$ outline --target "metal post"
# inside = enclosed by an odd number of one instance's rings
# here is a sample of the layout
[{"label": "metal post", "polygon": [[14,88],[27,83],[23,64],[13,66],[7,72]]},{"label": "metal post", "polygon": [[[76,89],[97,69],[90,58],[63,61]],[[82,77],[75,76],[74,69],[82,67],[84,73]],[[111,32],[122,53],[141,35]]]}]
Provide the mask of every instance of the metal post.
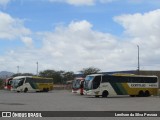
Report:
[{"label": "metal post", "polygon": [[37,63],[37,77],[38,75],[38,61]]},{"label": "metal post", "polygon": [[140,68],[139,55],[139,45],[137,45],[138,51],[138,74],[140,74]]},{"label": "metal post", "polygon": [[19,73],[19,66],[17,66],[17,73]]}]

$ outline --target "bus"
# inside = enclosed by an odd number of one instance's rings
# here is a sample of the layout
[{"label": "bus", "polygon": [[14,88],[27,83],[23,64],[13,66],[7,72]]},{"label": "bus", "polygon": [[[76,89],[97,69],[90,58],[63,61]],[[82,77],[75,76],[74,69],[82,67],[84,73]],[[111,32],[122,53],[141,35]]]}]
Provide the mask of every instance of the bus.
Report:
[{"label": "bus", "polygon": [[82,77],[76,77],[73,82],[72,85],[72,93],[79,93],[77,94],[83,95],[83,88],[84,78]]},{"label": "bus", "polygon": [[143,97],[143,96],[146,97],[153,95],[157,95],[158,93],[158,77],[156,76],[152,76],[136,75],[130,74],[132,75],[127,74],[123,75],[113,74],[114,75],[104,74],[92,74],[94,75],[90,75],[86,76],[84,84],[84,94],[88,95],[92,95],[96,97],[103,96],[101,97],[105,97],[117,95],[129,95],[132,97],[136,96]]},{"label": "bus", "polygon": [[12,81],[11,88],[12,91],[23,92],[47,92],[51,90],[53,90],[53,79],[51,78],[46,78],[34,76],[17,76],[19,77],[14,77]]},{"label": "bus", "polygon": [[7,90],[11,90],[11,82],[13,78],[11,77],[12,78],[7,78],[4,82],[4,89]]}]

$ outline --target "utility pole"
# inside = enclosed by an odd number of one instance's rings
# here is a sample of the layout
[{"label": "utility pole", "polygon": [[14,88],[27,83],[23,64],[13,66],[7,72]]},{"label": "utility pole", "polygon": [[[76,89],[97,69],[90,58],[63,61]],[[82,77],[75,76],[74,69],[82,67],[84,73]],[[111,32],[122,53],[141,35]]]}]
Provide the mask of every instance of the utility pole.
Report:
[{"label": "utility pole", "polygon": [[38,62],[36,63],[37,65],[37,77],[38,75]]},{"label": "utility pole", "polygon": [[138,67],[137,71],[138,69],[138,74],[140,74],[140,68],[139,55],[139,45],[137,45],[138,51]]},{"label": "utility pole", "polygon": [[19,66],[17,66],[17,73],[19,73]]}]

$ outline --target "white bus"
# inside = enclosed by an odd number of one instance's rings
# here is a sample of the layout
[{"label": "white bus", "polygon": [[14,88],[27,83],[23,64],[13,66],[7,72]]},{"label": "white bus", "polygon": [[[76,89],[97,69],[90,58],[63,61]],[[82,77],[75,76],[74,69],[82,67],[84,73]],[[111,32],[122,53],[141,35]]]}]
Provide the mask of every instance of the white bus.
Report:
[{"label": "white bus", "polygon": [[103,74],[92,74],[94,75],[90,75],[86,76],[84,84],[84,94],[87,95],[92,95],[96,97],[103,96],[101,97],[105,97],[115,95],[130,95],[131,97],[138,96],[144,96],[146,97],[152,95],[157,95],[158,89],[158,80],[157,76],[148,76],[140,75],[126,74],[122,75],[118,74],[113,75]]},{"label": "white bus", "polygon": [[35,92],[36,90],[36,92],[40,91],[47,92],[53,89],[53,79],[51,78],[46,78],[34,76],[17,76],[19,77],[14,77],[11,83],[12,83],[11,86],[11,90],[13,91],[22,92],[26,92],[30,91],[31,92]]}]

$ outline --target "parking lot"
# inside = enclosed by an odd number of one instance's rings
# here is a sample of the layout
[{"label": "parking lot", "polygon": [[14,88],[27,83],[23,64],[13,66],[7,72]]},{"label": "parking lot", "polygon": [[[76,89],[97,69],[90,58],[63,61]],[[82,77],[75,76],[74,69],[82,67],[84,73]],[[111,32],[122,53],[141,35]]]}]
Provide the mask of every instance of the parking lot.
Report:
[{"label": "parking lot", "polygon": [[54,90],[47,93],[19,93],[1,90],[0,93],[0,111],[160,111],[160,97],[156,96],[146,97],[138,97],[120,96],[116,96],[105,98],[97,98],[90,96],[83,96],[71,93],[69,90]]}]

